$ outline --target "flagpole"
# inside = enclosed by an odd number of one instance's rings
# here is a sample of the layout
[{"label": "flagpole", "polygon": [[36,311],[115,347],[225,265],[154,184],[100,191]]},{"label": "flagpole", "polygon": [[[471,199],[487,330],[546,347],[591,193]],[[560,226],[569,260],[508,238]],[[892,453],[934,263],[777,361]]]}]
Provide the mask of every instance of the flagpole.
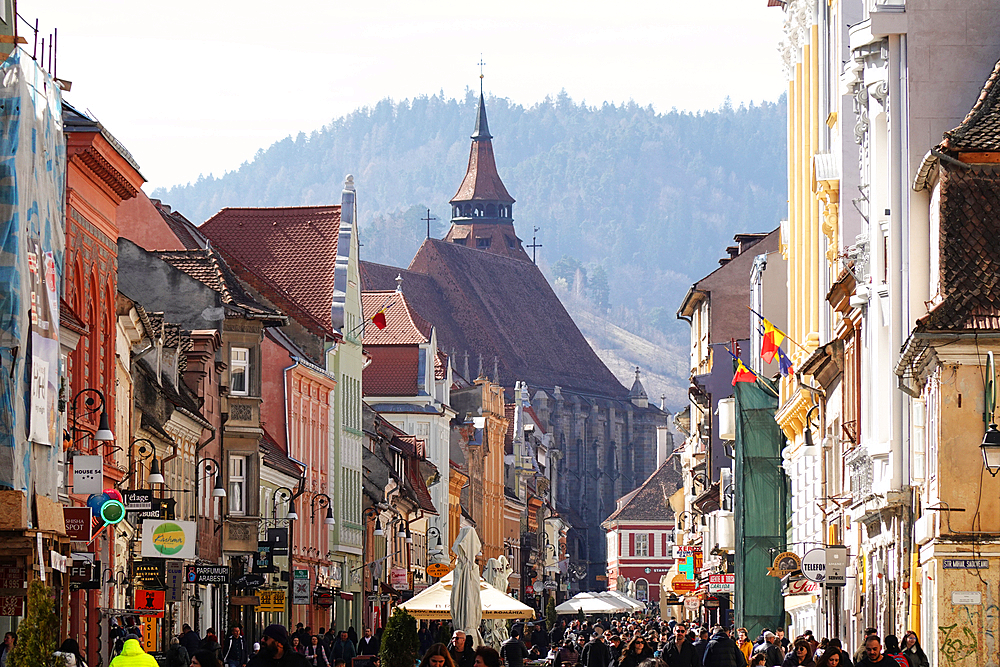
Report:
[{"label": "flagpole", "polygon": [[726,350],[735,361],[742,365],[742,367],[754,377],[755,384],[758,382],[776,398],[780,398],[780,395],[769,385],[754,371],[744,364],[742,364],[742,360],[737,356],[727,347]]},{"label": "flagpole", "polygon": [[[793,343],[803,351],[807,353],[807,354],[811,354],[811,351],[806,348],[793,339],[785,332],[775,327],[774,328],[786,338]],[[758,316],[762,321],[767,319],[762,315],[753,309],[751,306],[747,305],[747,308],[754,314]]]}]

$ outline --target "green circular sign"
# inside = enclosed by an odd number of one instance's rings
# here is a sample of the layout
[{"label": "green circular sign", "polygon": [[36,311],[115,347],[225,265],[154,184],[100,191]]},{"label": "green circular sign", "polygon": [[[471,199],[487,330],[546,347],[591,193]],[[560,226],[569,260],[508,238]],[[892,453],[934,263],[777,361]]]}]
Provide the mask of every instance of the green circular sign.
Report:
[{"label": "green circular sign", "polygon": [[100,511],[102,519],[108,524],[118,524],[125,518],[126,510],[124,505],[120,501],[112,499],[103,504]]},{"label": "green circular sign", "polygon": [[184,548],[185,542],[185,536],[183,528],[175,523],[166,522],[155,528],[152,538],[154,549],[164,555],[168,556],[177,554]]}]

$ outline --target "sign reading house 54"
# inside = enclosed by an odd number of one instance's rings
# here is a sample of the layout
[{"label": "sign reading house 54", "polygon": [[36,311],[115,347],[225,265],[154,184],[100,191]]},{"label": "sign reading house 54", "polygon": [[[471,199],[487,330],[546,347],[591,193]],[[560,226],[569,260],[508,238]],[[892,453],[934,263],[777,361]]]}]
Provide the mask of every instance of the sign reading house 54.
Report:
[{"label": "sign reading house 54", "polygon": [[191,521],[170,521],[146,519],[142,524],[142,546],[141,553],[142,557],[182,559],[191,559],[195,558],[196,532],[196,523]]}]

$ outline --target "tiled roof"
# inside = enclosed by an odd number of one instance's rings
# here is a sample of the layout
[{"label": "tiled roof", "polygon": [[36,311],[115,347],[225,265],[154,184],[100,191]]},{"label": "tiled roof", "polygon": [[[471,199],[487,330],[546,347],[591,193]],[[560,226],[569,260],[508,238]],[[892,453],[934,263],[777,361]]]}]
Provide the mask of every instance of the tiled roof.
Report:
[{"label": "tiled roof", "polygon": [[473,138],[467,172],[452,202],[485,200],[511,203],[515,202],[506,189],[498,174],[491,140],[486,123],[485,101],[481,94],[476,129]]},{"label": "tiled roof", "polygon": [[297,463],[289,458],[270,434],[265,430],[260,442],[259,449],[263,456],[263,463],[267,467],[295,478],[300,478],[304,471],[301,466]]},{"label": "tiled roof", "polygon": [[261,304],[247,293],[226,262],[215,249],[203,249],[176,251],[150,251],[151,255],[155,256],[210,288],[221,295],[223,303],[243,311],[245,316],[252,319],[262,319],[271,321],[276,325],[287,324],[287,318],[280,312]]},{"label": "tiled roof", "polygon": [[409,304],[404,294],[393,291],[372,291],[362,293],[362,305],[364,318],[370,318],[381,309],[385,308],[386,328],[379,329],[369,322],[365,327],[363,341],[367,350],[372,346],[428,343],[432,327]]},{"label": "tiled roof", "polygon": [[[510,386],[520,379],[535,387],[551,388],[556,385],[588,394],[624,399],[628,392],[597,356],[575,324],[538,268],[533,264],[428,238],[421,246],[407,271],[402,271],[404,292],[409,302],[424,319],[435,326],[439,348],[450,354],[470,353],[470,372],[475,374],[480,354],[485,368],[492,375],[494,357],[498,359],[500,385]],[[362,262],[362,290],[394,289],[398,268]]]},{"label": "tiled roof", "polygon": [[447,379],[447,373],[449,360],[447,355],[443,351],[439,350],[435,356],[435,380],[443,380]]},{"label": "tiled roof", "polygon": [[194,224],[181,214],[157,199],[151,199],[152,203],[166,224],[182,245],[189,249],[197,249],[206,247],[207,239]]},{"label": "tiled roof", "polygon": [[678,462],[671,454],[660,466],[636,491],[630,493],[631,497],[618,509],[609,516],[601,525],[616,521],[672,521],[674,517],[668,501],[670,497],[683,486],[682,477],[678,467]]},{"label": "tiled roof", "polygon": [[336,335],[331,322],[331,310],[334,288],[334,273],[340,221],[340,205],[272,208],[225,208],[203,224],[199,229],[225,257],[240,277],[284,311],[315,333],[322,335]]},{"label": "tiled roof", "polygon": [[364,396],[415,396],[418,392],[419,347],[415,345],[383,345],[371,349],[372,362],[363,370],[362,387]]},{"label": "tiled roof", "polygon": [[1000,330],[1000,216],[1000,166],[974,166],[968,169],[958,169],[943,161],[940,166],[939,279],[942,300],[925,316],[917,321],[917,329],[923,331]]},{"label": "tiled roof", "polygon": [[60,301],[60,326],[64,326],[81,335],[86,335],[89,331],[88,327],[79,317],[72,308],[68,302],[61,298]]},{"label": "tiled roof", "polygon": [[945,133],[942,147],[955,151],[972,151],[983,152],[1000,151],[1000,86],[996,85],[1000,77],[1000,62],[998,62],[984,86],[979,98],[968,114],[959,126]]},{"label": "tiled roof", "polygon": [[438,513],[420,470],[421,463],[419,459],[415,458],[408,458],[407,462],[408,474],[407,476],[417,501],[419,507],[425,512],[437,515]]}]

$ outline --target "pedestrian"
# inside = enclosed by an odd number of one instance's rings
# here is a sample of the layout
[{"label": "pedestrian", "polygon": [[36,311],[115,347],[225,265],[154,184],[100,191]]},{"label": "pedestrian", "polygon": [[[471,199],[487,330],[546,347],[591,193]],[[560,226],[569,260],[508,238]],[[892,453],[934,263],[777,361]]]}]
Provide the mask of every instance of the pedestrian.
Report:
[{"label": "pedestrian", "polygon": [[693,643],[695,654],[698,664],[702,664],[709,640],[709,632],[707,628],[699,628],[697,634],[697,638]]},{"label": "pedestrian", "polygon": [[618,663],[623,653],[624,645],[623,647],[621,637],[617,634],[612,634],[607,642],[612,655],[613,663]]},{"label": "pedestrian", "polygon": [[546,651],[549,644],[549,635],[545,627],[545,623],[542,619],[534,623],[530,638],[533,647],[538,646],[541,650]]},{"label": "pedestrian", "polygon": [[603,629],[599,626],[595,626],[591,639],[584,647],[581,657],[581,662],[584,667],[609,667],[612,663],[612,658],[610,650],[603,640]]},{"label": "pedestrian", "polygon": [[566,631],[566,623],[564,619],[559,619],[550,632],[549,638],[550,640],[550,645],[554,646],[558,646],[562,644]]},{"label": "pedestrian", "polygon": [[332,626],[331,626],[323,636],[323,642],[327,655],[332,658],[332,650],[337,639],[337,635]]},{"label": "pedestrian", "polygon": [[472,642],[468,641],[466,634],[463,630],[455,630],[451,640],[448,645],[450,654],[456,667],[473,667],[476,661],[475,649],[471,645]]},{"label": "pedestrian", "polygon": [[509,667],[523,667],[524,662],[528,656],[528,650],[521,638],[521,630],[512,627],[509,638],[502,643],[499,653],[503,664]]},{"label": "pedestrian", "polygon": [[619,667],[638,667],[644,661],[653,657],[653,652],[647,644],[645,638],[641,637],[634,637],[627,645],[618,662]]},{"label": "pedestrian", "polygon": [[812,647],[806,639],[800,638],[794,642],[791,650],[785,655],[784,659],[781,663],[782,667],[811,667],[815,665]]},{"label": "pedestrian", "polygon": [[737,644],[728,634],[721,625],[717,625],[712,628],[712,633],[705,651],[703,662],[704,667],[747,667],[747,661],[743,652]]},{"label": "pedestrian", "polygon": [[226,667],[245,667],[249,658],[245,638],[243,637],[241,628],[237,625],[231,629],[223,650],[223,662]]},{"label": "pedestrian", "polygon": [[[67,638],[61,645],[55,655],[60,656],[65,662],[66,667],[88,667],[80,652],[80,647],[78,643],[75,639]],[[187,667],[186,663],[183,667]]]},{"label": "pedestrian", "polygon": [[863,658],[855,663],[858,667],[883,667],[888,664],[884,662],[885,658],[882,654],[881,638],[876,634],[872,634],[867,637],[864,643],[865,654]]},{"label": "pedestrian", "polygon": [[305,657],[291,649],[291,645],[287,631],[284,626],[273,624],[264,629],[262,634],[260,651],[250,662],[249,667],[309,667]]},{"label": "pedestrian", "polygon": [[12,632],[6,632],[3,641],[0,645],[0,667],[7,667],[8,658],[16,642],[16,633]]},{"label": "pedestrian", "polygon": [[378,639],[373,636],[370,628],[366,627],[363,630],[363,637],[359,642],[357,646],[357,655],[378,655],[380,647]]},{"label": "pedestrian", "polygon": [[359,639],[358,635],[353,625],[349,627],[347,632],[348,634],[348,638],[356,648],[358,643]]},{"label": "pedestrian", "polygon": [[895,635],[886,635],[884,639],[884,655],[893,658],[899,667],[909,667],[909,664],[901,652],[898,639]]},{"label": "pedestrian", "polygon": [[192,657],[200,649],[201,639],[196,632],[194,632],[190,625],[185,622],[182,626],[182,632],[179,638],[180,643],[186,650],[189,656]]},{"label": "pedestrian", "polygon": [[821,656],[816,663],[816,667],[844,667],[843,658],[847,655],[839,648],[828,645]]},{"label": "pedestrian", "polygon": [[431,645],[423,655],[420,661],[421,667],[456,667],[448,648],[444,643],[437,642]]},{"label": "pedestrian", "polygon": [[746,661],[749,663],[754,648],[753,644],[749,639],[747,628],[742,627],[737,630],[737,638],[736,642],[738,647],[744,655]]},{"label": "pedestrian", "polygon": [[481,646],[474,651],[475,658],[474,663],[474,667],[501,667],[499,652],[488,646]]},{"label": "pedestrian", "polygon": [[198,650],[191,659],[191,667],[222,667],[222,664],[214,651],[204,650]]},{"label": "pedestrian", "polygon": [[329,665],[324,648],[321,643],[319,635],[315,635],[311,637],[309,645],[305,647],[304,654],[308,662],[311,667],[329,667]]},{"label": "pedestrian", "polygon": [[919,640],[917,635],[914,631],[910,630],[904,636],[903,640],[902,653],[909,663],[910,667],[929,667],[929,662],[927,656],[920,646]]},{"label": "pedestrian", "polygon": [[[855,653],[853,659],[854,664],[858,665],[866,658],[868,653],[866,648],[867,640],[874,635],[878,639],[877,630],[878,629],[871,627],[865,629],[864,636],[864,640]],[[881,641],[879,639],[879,645],[881,645]]]},{"label": "pedestrian", "polygon": [[749,667],[766,667],[766,652],[760,651],[754,654],[753,654],[750,660]]},{"label": "pedestrian", "polygon": [[144,651],[138,639],[133,636],[125,635],[130,637],[124,641],[120,654],[111,661],[109,667],[158,667],[158,662]]},{"label": "pedestrian", "polygon": [[349,664],[352,659],[357,656],[355,645],[349,640],[348,630],[341,630],[337,640],[333,645],[330,657],[334,660],[343,660]]},{"label": "pedestrian", "polygon": [[165,667],[189,667],[191,661],[191,657],[186,648],[182,645],[177,637],[171,637],[169,646],[165,655]]},{"label": "pedestrian", "polygon": [[221,662],[222,658],[222,648],[220,644],[213,628],[208,628],[200,646],[200,650],[205,650],[214,652],[218,660]]},{"label": "pedestrian", "polygon": [[701,662],[696,659],[695,649],[687,637],[687,629],[683,623],[676,623],[674,627],[674,638],[665,645],[660,657],[671,667],[700,667]]}]

